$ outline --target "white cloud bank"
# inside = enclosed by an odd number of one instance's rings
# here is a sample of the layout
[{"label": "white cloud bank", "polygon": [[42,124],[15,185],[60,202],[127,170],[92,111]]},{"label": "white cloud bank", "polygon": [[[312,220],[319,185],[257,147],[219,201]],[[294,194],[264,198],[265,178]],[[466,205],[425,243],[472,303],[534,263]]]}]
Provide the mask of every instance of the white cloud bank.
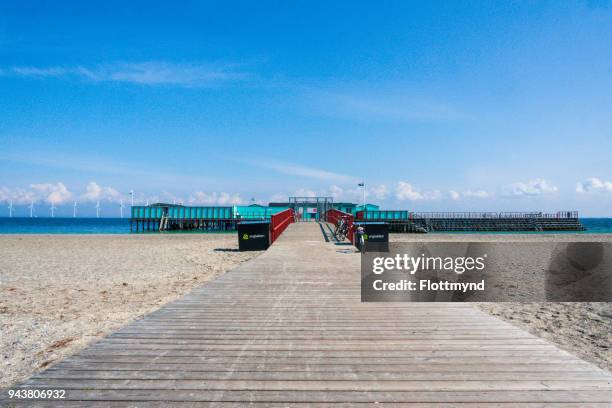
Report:
[{"label": "white cloud bank", "polygon": [[214,192],[208,193],[200,191],[197,191],[190,196],[188,200],[188,204],[211,205],[220,205],[224,206],[229,205],[238,205],[246,203],[240,196],[239,194],[233,194],[225,192]]},{"label": "white cloud bank", "polygon": [[56,183],[34,184],[33,183],[30,187],[39,200],[41,199],[50,204],[60,205],[69,201],[73,197],[73,193],[69,191],[65,185],[61,182]]},{"label": "white cloud bank", "polygon": [[[62,205],[73,201],[94,203],[100,201],[118,203],[123,200],[126,204],[130,196],[121,194],[117,189],[109,186],[103,186],[93,181],[86,185],[84,191],[80,194],[76,194],[69,190],[63,182],[32,184],[26,188],[17,187],[13,188],[0,185],[0,202],[11,202],[15,205],[26,205],[32,202],[37,203],[43,202],[55,205]],[[238,193],[196,191],[190,195],[186,203],[196,205],[221,205],[226,206],[244,204],[245,202]],[[183,199],[164,190],[160,195],[144,195],[138,192],[135,193],[135,205],[142,205],[146,203],[167,202],[184,203]]]},{"label": "white cloud bank", "polygon": [[387,198],[389,196],[390,192],[386,185],[382,184],[382,185],[375,186],[370,189],[372,196],[376,198],[377,199],[383,200]]},{"label": "white cloud bank", "polygon": [[98,201],[117,201],[121,198],[121,194],[115,189],[111,187],[104,187],[99,185],[95,182],[90,182],[86,187],[86,192],[80,198],[84,201],[89,201],[93,202]]},{"label": "white cloud bank", "polygon": [[593,177],[585,180],[581,182],[577,183],[576,192],[582,194],[590,193],[595,192],[612,192],[612,182],[602,180],[598,178]]},{"label": "white cloud bank", "polygon": [[442,195],[439,190],[423,191],[414,187],[411,183],[404,181],[399,181],[396,186],[395,191],[395,199],[402,201],[409,201],[432,200],[439,199]]},{"label": "white cloud bank", "polygon": [[[423,190],[406,181],[399,181],[393,190],[389,189],[386,184],[381,184],[370,186],[366,185],[366,201],[374,199],[379,200],[385,200],[392,196],[399,201],[415,201],[438,200],[446,197],[454,200],[475,198],[480,199],[491,198],[492,194],[484,190],[468,190],[461,192],[454,190],[450,190],[447,195],[436,189],[430,190]],[[292,195],[297,196],[312,197],[319,196],[331,196],[335,202],[343,201],[362,202],[363,198],[363,191],[360,187],[351,188],[347,188],[336,185],[331,185],[328,189],[316,190],[302,188],[295,191]],[[285,197],[284,200],[271,200],[274,201],[285,201],[287,196],[283,194],[274,194],[275,198]]]}]

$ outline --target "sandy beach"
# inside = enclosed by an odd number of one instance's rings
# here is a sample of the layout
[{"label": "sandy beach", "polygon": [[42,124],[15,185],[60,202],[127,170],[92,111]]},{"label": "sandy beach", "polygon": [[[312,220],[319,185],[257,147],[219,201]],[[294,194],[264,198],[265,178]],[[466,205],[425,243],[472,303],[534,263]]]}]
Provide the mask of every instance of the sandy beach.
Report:
[{"label": "sandy beach", "polygon": [[[77,351],[135,319],[184,294],[193,288],[256,256],[258,252],[238,252],[235,234],[179,234],[171,235],[0,235],[0,315],[1,387],[9,386]],[[562,348],[603,368],[611,369],[612,304],[608,303],[478,303],[473,305],[523,328],[556,344]],[[570,240],[611,241],[612,237],[581,235],[450,235],[391,234],[392,242],[425,241],[476,241],[491,242],[508,241],[521,242]],[[543,257],[536,253],[528,261],[536,267]]]},{"label": "sandy beach", "polygon": [[[475,307],[494,315],[545,339],[571,353],[608,370],[612,369],[612,303],[594,303],[526,302],[504,302],[502,303],[474,303]],[[543,272],[551,254],[541,252],[542,247],[534,244],[532,252],[525,250],[524,244],[548,242],[612,242],[612,236],[596,234],[427,234],[390,234],[390,242],[513,242],[521,244],[523,249],[522,254],[528,257],[517,262],[512,249],[501,255],[506,257],[505,263],[509,266],[528,263],[530,271],[518,267],[514,268],[515,273],[514,278],[531,282],[531,287],[536,288],[543,283],[538,274]]]},{"label": "sandy beach", "polygon": [[256,256],[260,252],[237,252],[236,234],[185,234],[173,235],[0,235],[0,373],[0,387],[5,387],[15,383],[75,352],[133,320],[184,294],[193,288]]}]

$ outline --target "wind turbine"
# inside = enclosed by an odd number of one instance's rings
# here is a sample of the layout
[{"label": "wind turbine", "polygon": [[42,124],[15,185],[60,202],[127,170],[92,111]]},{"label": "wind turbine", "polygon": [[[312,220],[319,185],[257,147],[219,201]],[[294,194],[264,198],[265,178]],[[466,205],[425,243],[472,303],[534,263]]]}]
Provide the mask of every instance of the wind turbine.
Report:
[{"label": "wind turbine", "polygon": [[146,202],[146,206],[149,206],[149,201],[147,198]]},{"label": "wind turbine", "polygon": [[12,217],[13,215],[13,202],[14,201],[10,200],[8,208],[9,210],[9,217]]},{"label": "wind turbine", "polygon": [[96,217],[99,218],[100,214],[100,201],[98,200],[96,204]]},{"label": "wind turbine", "polygon": [[120,199],[120,218],[123,218],[123,207],[124,209],[123,201],[124,200]]},{"label": "wind turbine", "polygon": [[77,212],[77,203],[78,202],[74,201],[73,206],[73,218],[76,218]]},{"label": "wind turbine", "polygon": [[29,207],[30,211],[30,218],[33,218],[34,206],[34,200],[31,200],[31,203]]},{"label": "wind turbine", "polygon": [[51,217],[53,218],[54,216],[54,212],[56,208],[54,204],[54,200],[53,202],[52,200],[50,209],[51,213]]},{"label": "wind turbine", "polygon": [[131,201],[131,205],[133,208],[134,204],[134,190],[132,189],[129,194],[130,194]]}]

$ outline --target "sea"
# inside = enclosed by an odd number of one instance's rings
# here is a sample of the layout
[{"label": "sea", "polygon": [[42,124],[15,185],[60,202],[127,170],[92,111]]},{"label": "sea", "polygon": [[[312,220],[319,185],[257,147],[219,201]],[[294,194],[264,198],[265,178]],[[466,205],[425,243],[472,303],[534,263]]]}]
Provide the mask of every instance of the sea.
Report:
[{"label": "sea", "polygon": [[[0,217],[0,234],[130,234],[129,218],[61,218],[41,217],[37,218],[21,217]],[[579,232],[554,232],[557,233],[591,233],[612,234],[612,218],[582,218],[581,220],[587,231]],[[552,232],[526,232],[530,234],[549,234]],[[436,234],[444,234],[442,231]]]}]

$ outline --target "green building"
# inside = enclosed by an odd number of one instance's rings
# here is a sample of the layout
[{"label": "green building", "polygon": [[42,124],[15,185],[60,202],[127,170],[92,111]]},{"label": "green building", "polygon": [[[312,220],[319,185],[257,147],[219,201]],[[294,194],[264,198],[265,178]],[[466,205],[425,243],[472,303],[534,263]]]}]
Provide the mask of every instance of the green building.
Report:
[{"label": "green building", "polygon": [[289,208],[288,206],[278,206],[274,207],[270,206],[264,206],[257,204],[253,204],[246,206],[234,206],[233,209],[234,218],[249,219],[265,219],[270,218],[270,216],[285,210]]}]

